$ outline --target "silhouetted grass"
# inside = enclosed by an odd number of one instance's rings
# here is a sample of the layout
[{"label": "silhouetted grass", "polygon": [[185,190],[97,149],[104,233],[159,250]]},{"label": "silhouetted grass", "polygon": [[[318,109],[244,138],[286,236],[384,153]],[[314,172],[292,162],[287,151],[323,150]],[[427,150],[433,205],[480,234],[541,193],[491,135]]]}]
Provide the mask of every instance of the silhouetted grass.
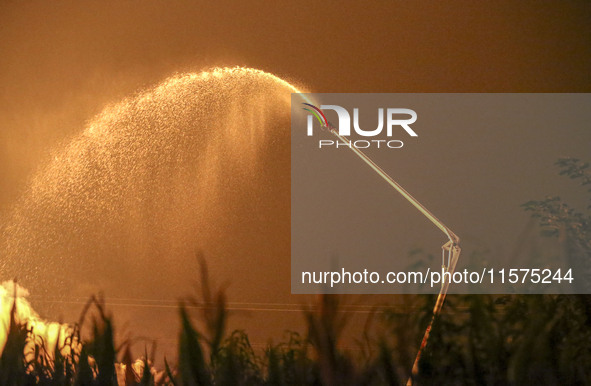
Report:
[{"label": "silhouetted grass", "polygon": [[[132,369],[132,355],[128,344],[122,352],[115,347],[113,325],[102,304],[93,299],[92,303],[99,315],[92,320],[91,338],[75,347],[67,356],[62,346],[50,354],[45,351],[43,341],[35,340],[33,332],[11,318],[7,343],[0,359],[0,385],[117,385],[116,363],[123,363],[127,369],[118,377],[126,385],[361,385],[404,384],[424,326],[430,315],[432,296],[416,296],[413,301],[421,306],[418,312],[410,313],[392,309],[375,314],[375,327],[368,331],[363,344],[368,348],[359,358],[339,348],[340,334],[346,322],[337,296],[321,296],[316,304],[303,311],[308,328],[307,335],[289,332],[287,340],[258,352],[253,349],[246,333],[240,330],[229,333],[225,331],[227,311],[223,294],[219,292],[208,312],[217,322],[208,324],[204,333],[199,332],[183,305],[179,307],[181,325],[178,363],[158,373],[153,371],[146,352],[139,372]],[[591,379],[591,325],[588,312],[590,298],[586,296],[515,295],[511,296],[467,295],[450,295],[445,310],[433,328],[430,340],[420,365],[420,374],[416,384],[484,384],[488,385],[523,384],[588,384]],[[77,342],[80,328],[75,328],[66,342]],[[33,355],[24,355],[32,338],[34,345]]]}]

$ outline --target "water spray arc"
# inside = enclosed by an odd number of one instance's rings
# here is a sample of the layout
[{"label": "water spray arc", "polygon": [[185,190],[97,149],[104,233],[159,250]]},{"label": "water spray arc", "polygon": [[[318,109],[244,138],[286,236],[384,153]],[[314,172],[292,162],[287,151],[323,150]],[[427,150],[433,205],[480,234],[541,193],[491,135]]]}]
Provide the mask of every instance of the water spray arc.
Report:
[{"label": "water spray arc", "polygon": [[[265,290],[250,284],[268,268],[262,261],[289,254],[289,212],[289,113],[291,93],[298,91],[291,84],[269,73],[250,68],[232,67],[177,74],[106,107],[71,139],[50,149],[48,158],[31,176],[23,193],[0,218],[0,282],[17,277],[20,285],[35,294],[34,306],[47,320],[55,320],[66,314],[78,315],[81,300],[93,293],[105,292],[110,300],[122,295],[133,299],[174,301],[184,295],[195,279],[195,250],[211,256],[209,263],[223,277],[241,277],[232,290],[261,297]],[[139,336],[171,336],[177,332],[175,307],[157,308],[148,316],[141,307],[125,307],[118,315],[118,320]],[[4,302],[0,283],[0,322],[9,320],[12,300]],[[6,336],[5,324],[0,323],[0,349]],[[269,280],[279,286],[281,274]],[[175,351],[174,343],[169,343],[163,350]],[[28,322],[33,318],[23,314],[19,321]],[[261,257],[256,266],[252,261],[252,255]],[[234,269],[251,263],[252,269]],[[26,310],[18,297],[19,312]]]},{"label": "water spray arc", "polygon": [[[365,163],[370,167],[383,179],[399,193],[446,235],[448,241],[442,245],[442,268],[443,272],[453,274],[460,255],[461,249],[459,245],[460,238],[449,228],[408,192],[363,152],[352,144],[349,139],[339,134],[338,130],[328,121],[321,111],[311,104],[305,103],[305,105],[312,107],[322,115],[323,120],[316,114],[308,108],[303,109],[312,112],[323,127],[345,144]],[[406,386],[413,385],[413,379],[418,375],[419,367],[419,363],[423,350],[427,344],[432,327],[443,306],[450,282],[445,280],[445,275],[441,288],[434,306],[431,320],[425,332],[413,365],[411,375]]]}]

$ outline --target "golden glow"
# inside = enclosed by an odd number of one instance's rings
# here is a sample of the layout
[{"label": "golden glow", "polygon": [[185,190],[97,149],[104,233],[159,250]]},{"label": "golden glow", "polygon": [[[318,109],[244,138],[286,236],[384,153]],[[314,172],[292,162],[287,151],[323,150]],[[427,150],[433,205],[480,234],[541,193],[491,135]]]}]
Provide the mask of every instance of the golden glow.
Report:
[{"label": "golden glow", "polygon": [[[38,314],[34,311],[26,298],[28,295],[28,291],[12,282],[5,282],[0,285],[0,354],[6,343],[12,307],[16,300],[16,310],[15,319],[16,323],[26,325],[27,329],[31,330],[32,334],[29,338],[25,351],[26,359],[31,360],[34,356],[34,344],[42,339],[47,353],[51,355],[54,351],[57,343],[59,347],[63,347],[65,339],[71,334],[72,330],[70,326],[53,322],[48,322],[40,318]],[[69,345],[63,351],[64,354],[69,354]]]},{"label": "golden glow", "polygon": [[[50,291],[57,296],[87,296],[105,289],[111,294],[129,290],[133,283],[152,281],[148,289],[179,287],[184,283],[178,275],[191,276],[185,271],[179,274],[177,267],[187,263],[182,258],[193,260],[195,250],[218,241],[226,221],[235,221],[231,216],[249,189],[268,185],[268,181],[259,180],[262,170],[279,167],[268,160],[289,167],[289,153],[281,141],[289,138],[289,117],[291,94],[300,91],[288,82],[263,71],[238,67],[175,75],[155,86],[107,107],[89,122],[86,128],[63,147],[54,151],[49,162],[33,178],[28,189],[13,209],[2,232],[2,246],[5,256],[0,262],[0,270],[8,277],[19,276],[19,282]],[[26,291],[20,287],[17,299],[18,320],[31,326],[54,345],[58,335],[68,327],[43,321],[31,308],[25,297]],[[2,290],[0,342],[4,346],[12,301],[12,286],[8,284]],[[289,187],[289,175],[271,183]],[[268,202],[263,192],[252,199]],[[176,296],[171,290],[165,295]]]}]

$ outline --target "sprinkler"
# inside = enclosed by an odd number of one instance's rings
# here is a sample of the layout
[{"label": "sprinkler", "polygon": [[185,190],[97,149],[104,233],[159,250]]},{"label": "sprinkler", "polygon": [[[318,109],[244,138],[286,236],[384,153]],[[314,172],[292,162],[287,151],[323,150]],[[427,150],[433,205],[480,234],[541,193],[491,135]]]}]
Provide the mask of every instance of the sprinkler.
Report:
[{"label": "sprinkler", "polygon": [[[336,128],[329,122],[325,120],[326,124],[322,126],[345,144],[364,162],[369,166],[384,180],[397,191],[436,226],[444,233],[448,240],[442,247],[442,266],[443,272],[453,274],[462,249],[459,246],[459,237],[399,184],[357,147],[351,145],[351,141],[345,137],[341,136]],[[444,279],[434,307],[431,320],[425,332],[414,362],[407,386],[413,385],[413,379],[418,375],[419,369],[419,363],[423,350],[427,344],[430,333],[434,322],[441,311],[449,286],[449,282]]]}]

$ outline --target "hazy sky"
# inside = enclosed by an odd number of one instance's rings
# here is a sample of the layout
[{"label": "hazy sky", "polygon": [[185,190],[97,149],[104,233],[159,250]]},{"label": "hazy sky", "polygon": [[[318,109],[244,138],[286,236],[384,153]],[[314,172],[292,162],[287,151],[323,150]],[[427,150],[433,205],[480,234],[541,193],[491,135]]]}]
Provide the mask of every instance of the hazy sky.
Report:
[{"label": "hazy sky", "polygon": [[[591,92],[591,3],[586,1],[556,2],[393,1],[367,2],[175,1],[82,2],[76,1],[4,1],[0,3],[0,214],[6,213],[24,188],[33,171],[48,161],[51,150],[81,131],[87,121],[109,104],[162,80],[176,72],[193,71],[211,67],[240,65],[258,68],[304,85],[314,92]],[[285,278],[274,278],[269,299],[248,300],[293,302],[289,295],[289,260],[282,265]],[[270,333],[262,332],[261,337],[279,333],[292,314],[264,313]],[[278,280],[284,280],[286,285],[276,288]],[[555,159],[544,159],[549,168]],[[446,204],[433,202],[436,208]]]}]

